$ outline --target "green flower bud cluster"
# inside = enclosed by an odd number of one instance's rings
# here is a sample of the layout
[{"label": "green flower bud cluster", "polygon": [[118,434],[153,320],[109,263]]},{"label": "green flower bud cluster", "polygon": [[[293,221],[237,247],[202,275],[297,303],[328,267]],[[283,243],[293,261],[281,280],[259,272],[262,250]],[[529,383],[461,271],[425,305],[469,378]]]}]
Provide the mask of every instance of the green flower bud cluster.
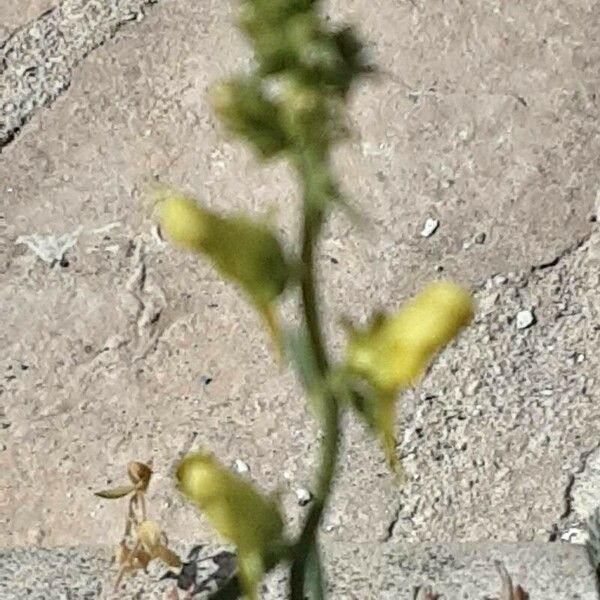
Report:
[{"label": "green flower bud cluster", "polygon": [[299,152],[314,148],[326,148],[344,134],[343,117],[344,102],[355,78],[368,69],[362,58],[362,47],[349,27],[338,31],[327,29],[317,12],[315,0],[243,0],[239,12],[239,24],[253,45],[258,63],[254,73],[219,84],[213,91],[213,102],[217,113],[227,128],[253,144],[262,157],[270,158],[284,151]]}]

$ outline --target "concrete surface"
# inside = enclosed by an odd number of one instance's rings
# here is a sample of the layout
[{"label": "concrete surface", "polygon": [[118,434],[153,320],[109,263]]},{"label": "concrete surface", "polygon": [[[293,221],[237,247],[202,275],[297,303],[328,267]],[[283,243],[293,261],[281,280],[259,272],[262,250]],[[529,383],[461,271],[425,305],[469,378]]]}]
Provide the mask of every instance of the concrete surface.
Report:
[{"label": "concrete surface", "polygon": [[37,9],[45,8],[39,18],[19,29],[9,36],[0,28],[0,120],[0,148],[14,137],[19,129],[36,110],[49,104],[69,86],[73,70],[88,53],[111,38],[122,24],[134,20],[141,20],[144,16],[144,7],[159,0],[65,0],[59,4],[47,2],[43,3],[19,2],[22,13],[16,10],[17,4],[10,0],[8,6],[0,9],[0,24],[4,11],[18,13],[23,20]]},{"label": "concrete surface", "polygon": [[[384,600],[412,600],[417,590],[428,585],[444,599],[478,600],[501,597],[501,582],[495,567],[495,560],[503,560],[515,586],[520,584],[533,598],[551,598],[555,600],[597,600],[596,579],[582,549],[568,544],[476,545],[445,544],[441,546],[389,544],[330,544],[323,551],[327,558],[328,588],[331,599]],[[166,569],[151,564],[149,576],[138,575],[127,579],[117,593],[113,593],[114,571],[109,552],[104,548],[72,548],[0,550],[0,593],[3,600],[19,600],[24,597],[34,600],[56,600],[64,598],[125,600],[136,598],[166,600],[175,586],[173,581],[157,581]],[[285,597],[286,580],[282,573],[276,572],[267,579],[262,597],[266,600],[278,600]],[[203,566],[202,580],[213,571]],[[207,594],[198,594],[195,598],[204,598]],[[201,556],[210,556],[206,549]]]},{"label": "concrete surface", "polygon": [[4,0],[0,6],[0,44],[15,30],[27,24],[58,4],[57,0]]},{"label": "concrete surface", "polygon": [[[441,358],[418,389],[406,395],[398,415],[407,481],[399,488],[387,474],[379,449],[352,420],[334,503],[325,523],[325,538],[335,541],[469,542],[484,539],[518,541],[560,539],[586,517],[576,494],[600,495],[600,483],[585,471],[598,445],[599,240],[594,203],[599,191],[598,39],[600,16],[596,2],[582,0],[515,3],[479,2],[468,5],[354,0],[328,6],[333,19],[354,21],[370,41],[375,62],[385,71],[378,81],[364,82],[354,97],[351,115],[357,133],[336,155],[338,171],[350,198],[372,219],[371,232],[356,230],[343,215],[334,214],[320,253],[330,337],[337,351],[341,346],[339,315],[362,319],[374,308],[397,305],[422,282],[445,275],[471,283],[482,306],[476,324]],[[53,53],[65,57],[42,72],[41,84],[23,88],[24,55],[13,52],[0,76],[0,129],[14,133],[26,117],[30,121],[0,154],[0,270],[2,403],[0,412],[0,545],[105,544],[118,540],[123,507],[93,497],[90,493],[122,479],[127,461],[154,459],[152,509],[173,539],[190,540],[190,522],[198,523],[193,536],[209,536],[208,529],[174,493],[170,473],[175,459],[192,446],[211,447],[226,463],[242,458],[265,489],[281,489],[292,529],[306,509],[297,506],[294,489],[308,486],[316,451],[316,431],[293,375],[275,366],[257,318],[240,297],[205,265],[164,245],[155,235],[144,204],[144,187],[153,180],[172,182],[223,210],[277,211],[283,237],[293,242],[297,191],[287,169],[278,163],[264,170],[241,144],[225,139],[207,103],[207,85],[248,65],[248,50],[232,28],[231,4],[219,1],[163,0],[139,23],[124,28],[77,67],[82,57],[114,31],[113,26]],[[16,38],[38,58],[43,48],[31,31],[51,25],[44,20]],[[516,313],[533,309],[538,322],[526,330],[516,330]],[[427,218],[439,218],[440,228],[428,239],[418,234]],[[58,253],[54,262],[39,259],[40,247]],[[67,29],[80,22],[72,15],[60,13]],[[16,92],[23,95],[17,107],[9,106]]]}]

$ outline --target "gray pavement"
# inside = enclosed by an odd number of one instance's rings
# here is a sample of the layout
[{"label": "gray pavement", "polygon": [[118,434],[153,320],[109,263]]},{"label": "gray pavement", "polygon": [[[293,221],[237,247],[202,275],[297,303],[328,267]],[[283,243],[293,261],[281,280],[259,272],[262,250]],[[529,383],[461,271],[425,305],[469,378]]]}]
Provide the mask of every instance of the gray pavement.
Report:
[{"label": "gray pavement", "polygon": [[[515,545],[480,543],[475,545],[448,543],[443,545],[365,544],[337,544],[325,545],[326,567],[329,579],[328,588],[331,598],[365,600],[412,600],[420,590],[429,586],[441,599],[481,600],[488,598],[511,599],[503,593],[501,580],[495,562],[501,559],[515,586],[519,585],[533,598],[551,598],[555,600],[598,600],[596,579],[582,549],[568,544],[525,544]],[[165,600],[173,598],[174,580],[159,581],[166,569],[151,564],[149,576],[138,575],[126,579],[118,591],[114,592],[114,570],[109,550],[97,547],[0,550],[0,593],[3,600],[20,600],[25,597],[35,600],[83,599],[128,600]],[[262,597],[266,600],[279,600],[285,597],[286,582],[284,573],[277,571],[266,579]],[[209,562],[201,566],[202,580],[215,570]],[[194,596],[199,600],[207,596],[206,592]],[[210,556],[208,549],[204,549],[200,556]]]},{"label": "gray pavement", "polygon": [[[4,317],[0,335],[0,546],[109,544],[118,539],[122,507],[95,499],[91,492],[119,479],[128,460],[153,458],[157,475],[152,488],[152,509],[173,539],[189,541],[191,519],[200,538],[210,531],[175,494],[170,475],[174,459],[191,446],[211,447],[226,463],[242,458],[265,489],[281,489],[292,530],[302,516],[294,491],[311,485],[316,429],[293,375],[276,367],[257,319],[239,296],[205,265],[172,250],[156,237],[143,200],[148,182],[172,182],[219,209],[264,212],[275,205],[282,234],[290,244],[295,237],[297,190],[285,166],[262,168],[244,147],[224,136],[208,105],[207,88],[214,81],[248,65],[248,50],[233,28],[230,2],[163,0],[139,18],[147,2],[66,1],[37,20],[11,21],[23,26],[0,47],[0,144],[0,300]],[[355,422],[349,423],[345,457],[323,535],[330,543],[529,541],[583,539],[583,522],[600,496],[598,418],[600,240],[595,219],[600,209],[598,71],[595,42],[600,31],[600,12],[587,0],[459,5],[358,0],[327,5],[332,18],[357,23],[384,73],[378,81],[363,82],[350,109],[356,135],[336,153],[336,166],[349,197],[371,220],[371,230],[358,230],[342,215],[334,215],[319,253],[330,338],[337,352],[344,340],[336,323],[343,314],[359,320],[375,308],[396,306],[426,280],[451,276],[472,286],[481,305],[476,323],[436,364],[419,388],[407,394],[399,408],[400,446],[408,478],[400,487],[388,477],[379,449]],[[536,321],[526,329],[517,329],[517,314],[531,310]],[[440,225],[431,238],[419,235],[429,217]]]},{"label": "gray pavement", "polygon": [[[0,8],[0,99],[0,148],[14,137],[20,128],[36,110],[49,105],[69,86],[74,69],[92,50],[109,40],[125,22],[143,20],[145,7],[159,0],[65,0],[59,4],[45,0],[9,1]],[[10,35],[7,30],[11,24],[20,25]],[[32,19],[33,14],[39,17]]]}]

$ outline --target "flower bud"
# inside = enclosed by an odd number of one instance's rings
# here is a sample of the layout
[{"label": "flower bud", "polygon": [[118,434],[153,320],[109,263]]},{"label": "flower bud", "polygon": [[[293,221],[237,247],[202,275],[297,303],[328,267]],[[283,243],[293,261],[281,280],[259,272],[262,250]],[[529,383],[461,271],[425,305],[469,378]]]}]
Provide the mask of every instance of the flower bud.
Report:
[{"label": "flower bud", "polygon": [[198,205],[192,200],[183,196],[174,194],[162,201],[161,212],[161,228],[169,239],[176,245],[205,255],[222,275],[238,284],[261,313],[276,341],[278,342],[278,328],[274,312],[274,302],[284,290],[290,276],[290,270],[280,243],[266,223],[254,221],[244,216],[222,216]]},{"label": "flower bud", "polygon": [[388,316],[382,315],[376,317],[368,329],[361,331],[351,329],[346,359],[346,368],[349,373],[365,380],[371,388],[362,395],[360,403],[355,403],[355,407],[371,428],[382,438],[388,463],[393,466],[396,461],[393,435],[395,408],[398,392],[416,383],[426,369],[434,355],[457,335],[472,319],[474,311],[473,301],[468,291],[453,283],[436,283],[431,285],[396,313]]},{"label": "flower bud", "polygon": [[273,546],[281,542],[283,538],[283,522],[276,502],[260,493],[250,482],[226,469],[209,453],[195,453],[184,458],[178,467],[176,475],[181,492],[198,505],[216,530],[225,538],[235,544],[237,548],[240,578],[246,594],[251,598],[256,598],[266,559]]},{"label": "flower bud", "polygon": [[280,125],[279,112],[278,106],[267,97],[258,78],[253,77],[221,82],[214,87],[211,92],[213,107],[226,128],[233,133],[245,138],[248,142],[252,143],[262,157],[266,159],[274,156],[288,147],[288,140]]},{"label": "flower bud", "polygon": [[473,302],[469,293],[462,287],[449,283],[437,283],[430,286],[394,315],[379,317],[368,330],[362,332],[352,331],[347,356],[347,364],[351,371],[366,378],[374,387],[394,393],[415,383],[425,370],[435,353],[452,340],[461,329],[469,323],[473,316]]}]

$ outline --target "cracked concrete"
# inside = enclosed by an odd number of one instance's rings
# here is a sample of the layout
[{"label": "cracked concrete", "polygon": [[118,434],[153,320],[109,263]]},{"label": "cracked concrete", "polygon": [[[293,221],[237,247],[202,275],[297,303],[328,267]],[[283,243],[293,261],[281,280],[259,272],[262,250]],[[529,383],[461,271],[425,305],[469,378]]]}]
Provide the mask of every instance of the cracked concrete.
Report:
[{"label": "cracked concrete", "polygon": [[[134,20],[141,20],[144,16],[144,7],[159,0],[129,0],[123,1],[107,0],[64,0],[59,4],[42,0],[36,4],[27,4],[24,11],[19,13],[21,19],[30,17],[42,6],[45,10],[40,17],[25,25],[3,40],[6,34],[0,29],[0,125],[0,149],[14,137],[20,128],[36,110],[49,105],[69,86],[75,68],[92,50],[109,40],[122,24]],[[11,1],[0,10],[0,20],[8,14],[8,23],[11,23],[10,15],[18,12],[17,7],[23,8],[20,1],[18,6]]]},{"label": "cracked concrete", "polygon": [[[324,524],[324,537],[334,542],[536,541],[568,537],[600,492],[596,452],[582,464],[582,455],[597,444],[600,241],[597,226],[599,131],[597,38],[600,16],[592,1],[551,1],[512,5],[479,2],[469,7],[356,0],[327,6],[332,18],[358,23],[384,73],[377,81],[363,82],[350,109],[356,135],[336,154],[336,166],[349,197],[370,219],[370,229],[357,229],[340,213],[333,216],[319,253],[329,337],[337,353],[344,341],[337,323],[342,313],[360,321],[375,308],[396,306],[426,280],[448,276],[469,283],[481,306],[475,324],[433,367],[421,386],[402,399],[398,420],[406,481],[398,488],[387,474],[380,450],[350,418],[334,502]],[[191,446],[209,446],[228,464],[242,458],[263,488],[280,489],[293,530],[305,510],[297,505],[294,489],[310,486],[317,432],[293,375],[276,367],[257,318],[239,296],[204,264],[165,245],[154,230],[143,199],[148,182],[171,181],[219,209],[263,212],[276,205],[281,234],[289,244],[295,239],[297,189],[286,167],[277,163],[261,169],[245,147],[224,137],[207,103],[209,84],[247,65],[247,48],[233,30],[229,3],[162,0],[136,26],[127,27],[74,67],[124,19],[109,1],[106,26],[92,32],[92,20],[83,18],[81,46],[56,33],[67,6],[89,9],[93,3],[68,2],[11,37],[0,52],[15,48],[0,76],[0,121],[5,141],[29,118],[21,132],[0,154],[0,300],[2,304],[0,442],[0,545],[110,543],[119,535],[121,507],[94,499],[91,492],[121,478],[127,460],[153,458],[156,472],[151,508],[174,539],[189,540],[191,522],[198,538],[211,537],[208,527],[175,495],[169,473],[177,457]],[[82,230],[62,261],[50,266],[16,240],[30,234],[59,235]],[[62,59],[41,73],[40,85],[24,86],[23,68],[48,58],[31,32],[39,29],[56,41],[52,51]],[[514,317],[522,309],[534,310],[537,324],[520,331]],[[418,235],[429,217],[441,223],[430,238]],[[25,93],[17,109],[5,108],[15,95]],[[565,492],[574,509],[565,515]]]},{"label": "cracked concrete", "polygon": [[43,13],[57,5],[57,0],[4,0],[0,8],[0,45],[13,32],[28,23],[40,17]]},{"label": "cracked concrete", "polygon": [[[550,598],[562,600],[598,600],[592,570],[581,548],[569,545],[524,544],[517,548],[500,544],[483,543],[475,545],[448,543],[441,546],[394,544],[330,544],[325,547],[326,567],[329,577],[328,593],[330,598],[394,600],[415,598],[420,587],[429,586],[443,598],[459,598],[466,600],[501,597],[501,584],[494,562],[502,558],[515,584],[522,585],[532,598]],[[65,596],[79,598],[104,598],[111,600],[147,599],[166,600],[174,586],[172,581],[157,581],[165,570],[152,563],[150,569],[153,577],[131,577],[119,593],[112,593],[110,555],[104,548],[84,547],[77,549],[59,547],[51,550],[45,549],[16,550],[9,553],[0,549],[0,561],[6,565],[0,574],[0,588],[4,600],[20,600],[23,596],[19,594],[24,562],[39,565],[27,591],[27,597],[33,600],[54,600]],[[268,577],[261,597],[265,600],[276,600],[284,597],[285,573],[276,572]],[[181,555],[186,557],[188,549],[181,548]],[[203,556],[210,556],[208,549],[204,549]],[[204,593],[194,598],[207,598]]]}]

